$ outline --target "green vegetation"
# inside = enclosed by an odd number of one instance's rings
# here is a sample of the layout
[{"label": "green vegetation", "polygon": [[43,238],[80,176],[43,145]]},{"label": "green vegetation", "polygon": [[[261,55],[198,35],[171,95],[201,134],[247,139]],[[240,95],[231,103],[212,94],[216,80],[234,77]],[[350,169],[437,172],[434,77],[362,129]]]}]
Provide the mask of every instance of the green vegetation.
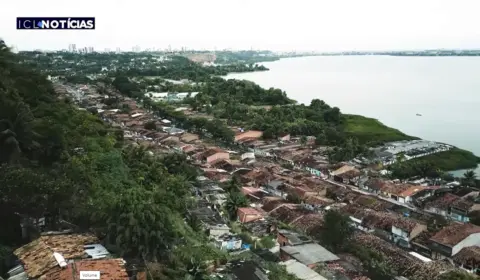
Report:
[{"label": "green vegetation", "polygon": [[480,162],[480,158],[476,156],[472,153],[468,151],[457,148],[454,148],[449,151],[441,152],[429,155],[418,159],[414,159],[413,162],[420,161],[425,161],[433,163],[438,168],[442,170],[449,171],[462,169],[475,168]]},{"label": "green vegetation", "polygon": [[67,53],[60,52],[54,53],[30,52],[21,52],[19,55],[19,62],[28,67],[39,69],[52,76],[63,76],[66,80],[74,82],[83,82],[88,83],[93,81],[85,76],[90,75],[97,75],[113,77],[120,73],[132,77],[144,77],[146,76],[177,80],[186,79],[198,82],[202,82],[209,79],[213,76],[223,76],[233,72],[243,72],[264,71],[268,70],[266,67],[249,62],[247,63],[240,63],[226,64],[214,66],[203,66],[190,60],[184,56],[167,54],[137,53],[124,53],[120,54],[106,53],[89,53],[85,54]]},{"label": "green vegetation", "polygon": [[351,221],[349,217],[344,215],[339,212],[335,211],[328,211],[324,217],[324,225],[323,230],[320,236],[320,239],[323,244],[332,251],[337,252],[344,250],[348,245],[349,241],[355,230],[350,226]]},{"label": "green vegetation", "polygon": [[470,274],[466,272],[460,271],[454,270],[456,271],[447,272],[443,274],[439,277],[439,280],[474,280],[479,278],[476,275]]},{"label": "green vegetation", "polygon": [[344,115],[345,119],[345,132],[348,136],[353,137],[358,139],[360,143],[369,143],[372,145],[379,145],[388,142],[406,140],[414,140],[419,138],[406,135],[398,130],[386,126],[379,121],[378,120],[357,115]]},{"label": "green vegetation", "polygon": [[7,255],[4,251],[13,249],[23,244],[20,226],[20,217],[27,217],[28,237],[38,236],[38,230],[32,220],[46,216],[46,230],[60,230],[60,221],[68,221],[81,229],[94,231],[98,236],[105,237],[106,246],[116,255],[156,262],[166,269],[158,271],[160,279],[181,279],[188,275],[199,278],[208,262],[227,259],[223,253],[209,246],[205,236],[185,223],[183,219],[188,208],[193,206],[190,194],[191,186],[197,175],[196,169],[189,165],[184,156],[175,154],[159,157],[150,155],[143,148],[123,147],[121,134],[106,125],[98,118],[74,107],[68,101],[59,99],[52,86],[43,76],[17,63],[18,58],[10,52],[2,41],[0,45],[0,173],[0,208],[5,230],[0,234],[1,257]]},{"label": "green vegetation", "polygon": [[230,51],[215,51],[216,58],[215,63],[224,64],[252,64],[262,62],[271,61],[275,61],[281,58],[269,51],[234,51],[236,52]]},{"label": "green vegetation", "polygon": [[[414,159],[406,161],[400,159],[394,164],[388,167],[392,171],[391,178],[406,179],[416,176],[435,178],[441,178],[449,181],[453,180],[450,175],[445,172],[463,168],[475,168],[479,162],[479,158],[470,152],[456,148],[450,149],[452,150],[437,153]],[[466,186],[471,185],[467,183]]]}]

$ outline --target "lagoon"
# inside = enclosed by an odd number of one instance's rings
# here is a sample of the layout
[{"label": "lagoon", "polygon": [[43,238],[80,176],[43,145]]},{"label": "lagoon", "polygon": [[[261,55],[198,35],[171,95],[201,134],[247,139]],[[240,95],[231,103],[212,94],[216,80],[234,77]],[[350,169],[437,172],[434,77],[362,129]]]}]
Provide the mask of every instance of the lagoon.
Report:
[{"label": "lagoon", "polygon": [[480,80],[478,76],[480,69],[480,57],[421,57],[375,56],[324,56],[289,58],[263,63],[271,71],[229,74],[226,78],[231,78],[251,80],[264,87],[276,87],[285,91],[289,97],[303,103],[308,103],[315,98],[321,99],[332,106],[337,106],[345,113],[362,115],[378,119],[386,125],[398,129],[407,134],[429,140],[447,143],[480,155],[480,130],[477,126],[480,122]]}]

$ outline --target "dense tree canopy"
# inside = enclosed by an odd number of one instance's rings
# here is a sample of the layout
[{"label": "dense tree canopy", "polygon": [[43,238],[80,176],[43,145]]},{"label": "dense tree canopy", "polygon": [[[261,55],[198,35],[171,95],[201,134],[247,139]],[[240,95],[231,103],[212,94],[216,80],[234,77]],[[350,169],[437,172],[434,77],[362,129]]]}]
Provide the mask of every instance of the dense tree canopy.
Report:
[{"label": "dense tree canopy", "polygon": [[[106,237],[106,244],[115,245],[121,255],[162,262],[168,267],[176,267],[170,279],[199,273],[192,270],[195,265],[202,266],[217,251],[207,245],[201,245],[202,253],[181,258],[177,251],[190,251],[203,242],[205,237],[192,229],[183,219],[186,210],[191,204],[191,187],[197,175],[196,169],[189,165],[182,155],[153,156],[143,149],[136,147],[122,147],[121,138],[117,137],[117,131],[107,126],[98,118],[71,105],[67,99],[59,97],[45,77],[18,63],[19,58],[11,53],[2,41],[0,45],[0,173],[0,210],[5,229],[0,236],[1,249],[19,247],[24,241],[19,233],[20,218],[24,218],[33,225],[29,227],[29,233],[34,237],[38,230],[30,219],[47,218],[46,230],[59,230],[63,220],[82,229],[95,231],[99,237]],[[213,252],[209,256],[206,251]]]}]

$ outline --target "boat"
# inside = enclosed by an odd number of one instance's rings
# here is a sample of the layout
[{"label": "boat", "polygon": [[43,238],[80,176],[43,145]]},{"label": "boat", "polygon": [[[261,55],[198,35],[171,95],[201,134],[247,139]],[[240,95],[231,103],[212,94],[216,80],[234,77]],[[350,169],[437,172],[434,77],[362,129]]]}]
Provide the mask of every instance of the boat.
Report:
[{"label": "boat", "polygon": [[421,114],[417,113],[416,116],[423,116]]}]

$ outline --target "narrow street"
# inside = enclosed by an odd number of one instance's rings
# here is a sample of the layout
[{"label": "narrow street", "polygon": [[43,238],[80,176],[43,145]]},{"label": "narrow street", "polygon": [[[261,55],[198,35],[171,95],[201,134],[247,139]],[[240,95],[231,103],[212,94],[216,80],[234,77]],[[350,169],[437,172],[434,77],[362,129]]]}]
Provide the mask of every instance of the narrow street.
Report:
[{"label": "narrow street", "polygon": [[333,184],[340,187],[347,188],[352,191],[355,192],[365,195],[371,196],[397,205],[400,206],[404,207],[416,212],[420,213],[424,213],[424,211],[417,208],[413,206],[398,202],[398,201],[388,198],[380,196],[364,191],[352,186],[343,184],[327,179],[322,179],[325,181],[331,184]]}]

